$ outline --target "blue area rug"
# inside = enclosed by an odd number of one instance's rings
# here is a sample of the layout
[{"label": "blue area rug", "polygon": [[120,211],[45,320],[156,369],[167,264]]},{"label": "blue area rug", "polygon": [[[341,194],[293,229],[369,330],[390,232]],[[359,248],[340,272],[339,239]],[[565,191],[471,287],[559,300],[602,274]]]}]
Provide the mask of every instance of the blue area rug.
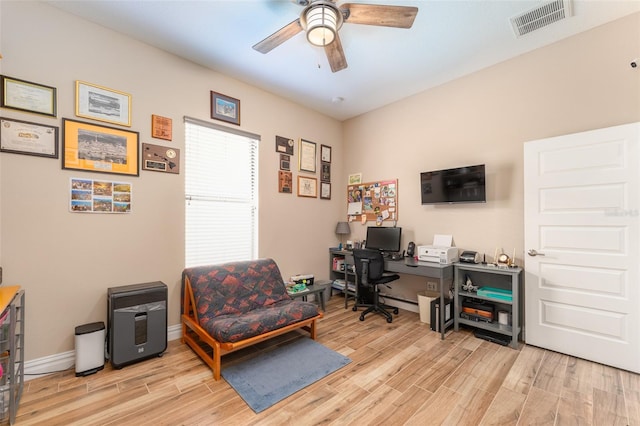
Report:
[{"label": "blue area rug", "polygon": [[256,355],[237,364],[222,369],[221,375],[238,393],[253,410],[258,413],[287,397],[350,363],[350,359],[308,338],[301,338],[292,342]]}]

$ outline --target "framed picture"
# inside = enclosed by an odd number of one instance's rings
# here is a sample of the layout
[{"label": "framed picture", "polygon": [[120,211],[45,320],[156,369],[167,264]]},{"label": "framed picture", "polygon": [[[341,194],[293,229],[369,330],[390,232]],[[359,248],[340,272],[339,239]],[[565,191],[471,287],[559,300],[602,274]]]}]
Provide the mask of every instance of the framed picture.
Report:
[{"label": "framed picture", "polygon": [[240,125],[240,100],[215,92],[211,90],[211,118],[224,121],[233,124]]},{"label": "framed picture", "polygon": [[139,176],[139,136],[138,132],[110,127],[63,118],[62,168],[67,169]]},{"label": "framed picture", "polygon": [[131,126],[131,95],[126,93],[80,81],[76,81],[76,116],[119,125],[127,126]]},{"label": "framed picture", "polygon": [[292,193],[292,172],[288,171],[281,170],[280,172],[279,170],[279,192],[282,193]]},{"label": "framed picture", "polygon": [[350,174],[348,177],[348,183],[349,185],[358,184],[362,183],[362,174],[360,173],[356,173],[358,174]]},{"label": "framed picture", "polygon": [[312,142],[302,139],[300,139],[299,160],[299,171],[303,171],[312,173],[316,173],[316,143]]},{"label": "framed picture", "polygon": [[321,187],[320,198],[323,199],[327,199],[327,200],[331,199],[331,184],[327,182],[321,182]]},{"label": "framed picture", "polygon": [[294,147],[294,140],[279,136],[276,136],[276,152],[284,153],[285,154],[289,155],[293,155]]},{"label": "framed picture", "polygon": [[4,118],[0,118],[0,151],[4,152],[39,156],[53,158],[58,158],[58,134],[59,128],[56,126],[45,125],[18,120]]},{"label": "framed picture", "polygon": [[0,76],[1,84],[1,100],[0,107],[35,113],[52,117],[56,117],[57,93],[56,88],[5,76]]},{"label": "framed picture", "polygon": [[321,145],[321,161],[329,163],[331,163],[331,146]]},{"label": "framed picture", "polygon": [[330,182],[331,180],[331,173],[330,171],[331,167],[330,163],[322,162],[321,165],[321,182]]},{"label": "framed picture", "polygon": [[289,171],[290,169],[290,156],[285,154],[280,154],[280,170]]},{"label": "framed picture", "polygon": [[317,180],[318,179],[304,176],[298,176],[298,190],[297,195],[301,197],[306,197],[317,198]]},{"label": "framed picture", "polygon": [[172,141],[172,120],[173,119],[152,114],[152,125],[151,134],[153,138],[162,139]]}]

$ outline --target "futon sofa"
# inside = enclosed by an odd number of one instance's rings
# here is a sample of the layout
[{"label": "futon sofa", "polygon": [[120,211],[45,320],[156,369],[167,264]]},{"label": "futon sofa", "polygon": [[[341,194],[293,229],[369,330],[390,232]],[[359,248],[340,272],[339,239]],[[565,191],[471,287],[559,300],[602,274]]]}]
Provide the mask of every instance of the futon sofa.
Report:
[{"label": "futon sofa", "polygon": [[288,294],[278,266],[273,259],[253,260],[187,268],[182,273],[182,342],[192,348],[212,370],[215,380],[219,380],[221,372],[221,356],[234,351],[296,329],[301,329],[309,332],[312,339],[316,339],[316,321],[323,316],[314,303],[292,299]]}]

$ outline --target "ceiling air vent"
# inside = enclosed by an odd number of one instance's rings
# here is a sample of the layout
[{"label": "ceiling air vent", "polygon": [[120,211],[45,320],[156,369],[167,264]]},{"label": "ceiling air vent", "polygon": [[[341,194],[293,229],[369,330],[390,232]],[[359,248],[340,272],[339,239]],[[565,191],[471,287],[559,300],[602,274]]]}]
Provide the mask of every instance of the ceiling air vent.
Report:
[{"label": "ceiling air vent", "polygon": [[539,6],[511,18],[510,21],[515,34],[519,37],[539,29],[552,23],[568,18],[572,15],[571,4],[571,0],[553,0],[555,1],[545,2]]}]

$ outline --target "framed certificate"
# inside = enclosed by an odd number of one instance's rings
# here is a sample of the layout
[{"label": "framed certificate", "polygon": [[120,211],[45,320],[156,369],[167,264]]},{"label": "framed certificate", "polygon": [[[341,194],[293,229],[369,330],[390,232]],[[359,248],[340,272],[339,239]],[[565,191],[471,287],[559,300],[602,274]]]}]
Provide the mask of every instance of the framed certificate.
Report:
[{"label": "framed certificate", "polygon": [[298,176],[298,190],[297,195],[300,197],[304,197],[317,198],[317,179],[309,177],[302,176]]},{"label": "framed certificate", "polygon": [[4,152],[22,154],[54,158],[58,158],[58,136],[59,128],[56,126],[52,126],[5,118],[0,118],[0,151]]},{"label": "framed certificate", "polygon": [[35,113],[53,117],[56,117],[56,96],[57,92],[56,88],[5,76],[0,76],[2,93],[0,107]]},{"label": "framed certificate", "polygon": [[316,173],[316,143],[302,139],[300,139],[299,160],[299,171],[303,171],[312,173]]}]

